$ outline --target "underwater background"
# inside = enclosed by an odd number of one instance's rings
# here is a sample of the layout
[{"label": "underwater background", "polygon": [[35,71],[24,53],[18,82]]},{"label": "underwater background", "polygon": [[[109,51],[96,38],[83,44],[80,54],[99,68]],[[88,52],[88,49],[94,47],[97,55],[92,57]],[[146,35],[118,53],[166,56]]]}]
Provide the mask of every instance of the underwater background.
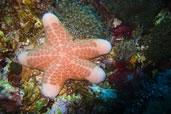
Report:
[{"label": "underwater background", "polygon": [[[167,0],[1,0],[0,3],[0,114],[169,114],[171,111],[171,12],[171,1]],[[28,67],[19,64],[17,57],[20,52],[24,50],[30,50],[44,43],[45,32],[44,31],[42,21],[42,15],[48,12],[51,12],[55,14],[74,38],[75,40],[80,39],[88,39],[101,38],[110,41],[112,45],[112,49],[110,53],[92,60],[94,63],[103,68],[106,73],[106,80],[98,84],[92,84],[87,81],[67,80],[63,88],[55,99],[49,99],[42,95],[41,91],[41,87],[43,72],[36,69],[32,69]]]}]

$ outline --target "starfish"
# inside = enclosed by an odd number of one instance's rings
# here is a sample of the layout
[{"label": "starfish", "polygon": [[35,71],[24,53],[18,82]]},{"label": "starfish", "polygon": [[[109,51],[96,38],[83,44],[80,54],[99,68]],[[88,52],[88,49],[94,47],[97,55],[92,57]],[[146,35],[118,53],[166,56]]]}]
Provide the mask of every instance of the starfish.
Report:
[{"label": "starfish", "polygon": [[73,38],[71,34],[66,30],[59,20],[54,14],[50,13],[45,13],[42,19],[44,27],[45,33],[45,43],[31,50],[27,51],[23,51],[18,55],[18,59],[21,64],[26,66],[29,67],[38,69],[42,71],[44,71],[42,83],[42,87],[41,92],[42,90],[43,95],[49,98],[53,98],[56,97],[62,88],[66,80],[70,79],[81,80],[88,80],[90,83],[97,84],[105,80],[106,75],[104,71],[99,67],[90,61],[90,59],[94,58],[101,55],[106,54],[110,51],[112,47],[109,41],[101,39],[81,40],[73,40]]}]

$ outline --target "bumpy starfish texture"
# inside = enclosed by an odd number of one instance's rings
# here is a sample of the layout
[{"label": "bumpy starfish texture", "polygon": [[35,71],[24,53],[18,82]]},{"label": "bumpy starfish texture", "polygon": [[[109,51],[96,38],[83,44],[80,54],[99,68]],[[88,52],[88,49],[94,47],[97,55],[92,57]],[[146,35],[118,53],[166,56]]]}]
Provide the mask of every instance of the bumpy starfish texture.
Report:
[{"label": "bumpy starfish texture", "polygon": [[68,79],[84,80],[88,80],[89,82],[97,84],[98,83],[102,82],[105,78],[105,73],[102,69],[91,62],[88,60],[107,53],[110,52],[111,48],[112,48],[111,44],[107,41],[102,39],[86,40],[74,41],[72,36],[68,33],[55,15],[51,13],[46,13],[43,17],[43,23],[45,31],[46,39],[45,38],[45,43],[38,47],[30,51],[24,51],[19,54],[18,57],[19,62],[24,65],[29,67],[38,69],[44,71],[44,74],[42,86],[42,92],[44,96],[51,98],[53,98],[58,95],[63,86],[65,81]]}]

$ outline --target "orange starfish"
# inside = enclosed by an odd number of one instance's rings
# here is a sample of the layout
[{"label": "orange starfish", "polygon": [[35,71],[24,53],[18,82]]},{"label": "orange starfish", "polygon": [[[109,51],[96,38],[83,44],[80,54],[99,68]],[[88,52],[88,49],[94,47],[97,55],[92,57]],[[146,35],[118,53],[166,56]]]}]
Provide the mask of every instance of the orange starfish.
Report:
[{"label": "orange starfish", "polygon": [[45,31],[46,36],[45,43],[35,49],[34,49],[30,51],[25,51],[19,54],[18,59],[20,63],[26,66],[44,71],[44,74],[42,88],[42,92],[46,97],[53,98],[58,94],[63,86],[65,81],[68,79],[84,80],[84,79],[96,84],[104,80],[105,78],[105,72],[99,67],[94,64],[87,59],[90,59],[107,53],[111,51],[112,46],[108,41],[101,39],[73,41],[73,37],[68,33],[55,15],[51,13],[46,13],[43,17],[43,23]]}]

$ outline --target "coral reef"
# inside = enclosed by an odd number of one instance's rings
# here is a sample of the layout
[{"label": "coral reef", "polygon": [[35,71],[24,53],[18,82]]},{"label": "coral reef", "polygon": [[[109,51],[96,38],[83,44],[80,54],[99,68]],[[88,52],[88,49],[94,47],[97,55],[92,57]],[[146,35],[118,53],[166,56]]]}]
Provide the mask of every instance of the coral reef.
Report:
[{"label": "coral reef", "polygon": [[70,104],[68,101],[62,98],[59,98],[53,105],[51,111],[50,109],[49,114],[68,114],[68,108],[67,108]]},{"label": "coral reef", "polygon": [[112,89],[105,89],[98,86],[94,84],[94,85],[90,87],[92,90],[96,95],[97,99],[98,99],[104,102],[111,102],[109,101],[117,98],[116,90]]},{"label": "coral reef", "polygon": [[[171,77],[170,47],[171,25],[170,8],[171,2],[167,0],[84,0],[0,0],[0,12],[1,16],[0,21],[0,114],[4,114],[8,113],[13,114],[33,113],[40,114],[58,113],[79,114],[169,114],[171,111],[171,85],[170,87]],[[20,52],[24,50],[29,50],[41,45],[45,42],[43,24],[41,19],[42,15],[47,12],[54,12],[70,32],[71,32],[75,39],[92,38],[106,38],[111,42],[113,47],[110,53],[92,60],[92,62],[100,66],[106,73],[106,80],[98,85],[93,85],[86,81],[79,81],[69,80],[65,82],[64,86],[58,96],[51,100],[45,97],[41,93],[41,87],[43,72],[23,66],[18,63],[17,57]]]},{"label": "coral reef", "polygon": [[[146,109],[146,104],[151,103],[155,101],[159,102],[167,101],[165,98],[168,94],[170,91],[170,84],[169,86],[170,79],[169,77],[171,76],[170,74],[170,70],[166,71],[167,72],[162,72],[157,75],[157,81],[152,80],[149,74],[147,74],[137,69],[137,72],[130,72],[130,71],[124,74],[125,75],[121,74],[119,75],[123,77],[119,77],[115,76],[120,74],[117,73],[116,75],[116,73],[110,76],[110,78],[113,76],[116,78],[111,80],[116,80],[110,83],[113,83],[116,90],[120,91],[122,91],[118,93],[118,96],[120,100],[122,103],[120,107],[122,107],[123,109],[122,113],[136,113],[134,114],[141,112],[145,109]],[[126,77],[130,76],[133,78],[126,78]],[[163,111],[164,108],[159,108]],[[124,102],[121,101],[124,100]],[[166,112],[168,111],[166,110],[165,110]],[[125,78],[121,78],[124,77],[125,77]],[[116,101],[115,103],[117,103]],[[124,106],[125,108],[123,108]],[[149,110],[148,108],[147,110]]]},{"label": "coral reef", "polygon": [[[69,83],[73,85],[72,88],[74,89],[72,89],[73,91],[71,95],[66,96],[66,97],[72,104],[70,105],[68,110],[70,111],[68,112],[69,114],[76,113],[80,113],[84,114],[91,113],[91,111],[93,107],[95,104],[95,96],[91,90],[88,86],[89,84],[87,82],[83,82],[75,81],[77,82],[72,83],[74,82]],[[69,87],[71,87],[70,85]]]},{"label": "coral reef", "polygon": [[23,103],[23,107],[21,109],[24,113],[25,111],[29,112],[41,112],[41,108],[42,110],[43,106],[46,106],[49,100],[45,98],[41,95],[40,86],[41,84],[40,83],[36,83],[37,81],[35,77],[33,78],[31,78],[28,82],[26,81],[25,80],[22,86],[22,87],[24,90]]},{"label": "coral reef", "polygon": [[14,87],[9,84],[7,79],[0,77],[0,112],[12,113],[13,112],[20,112],[19,107],[23,106],[22,105],[23,95],[23,91],[18,88],[16,88]]},{"label": "coral reef", "polygon": [[[160,21],[160,23],[154,26],[151,32],[148,36],[147,42],[149,42],[145,45],[149,46],[148,50],[146,51],[146,55],[149,60],[154,62],[157,63],[164,61],[169,61],[171,57],[170,46],[171,48],[170,44],[171,40],[170,35],[171,37],[171,29],[170,31],[171,23],[171,17],[169,16],[167,16],[167,17]],[[165,16],[164,14],[162,17]]]},{"label": "coral reef", "polygon": [[80,2],[81,1],[75,0],[71,0],[73,1],[67,0],[57,0],[56,3],[55,9],[53,11],[62,22],[70,33],[75,37],[73,38],[80,38],[78,39],[87,38],[108,38],[109,36],[108,32],[107,27],[100,19],[97,12],[93,6],[89,4],[85,4]]},{"label": "coral reef", "polygon": [[136,44],[135,40],[131,40],[133,39],[126,41],[122,41],[118,43],[115,44],[114,51],[116,55],[115,58],[117,61],[124,60],[124,61],[128,61],[131,57],[132,56],[136,53],[137,47],[136,49]]},{"label": "coral reef", "polygon": [[157,1],[153,0],[126,0],[128,1],[122,0],[116,0],[118,1],[110,0],[106,0],[108,1],[102,0],[102,2],[107,9],[113,11],[114,14],[123,21],[128,24],[138,24],[144,27],[144,31],[145,29],[146,31],[150,28],[148,27],[152,27],[153,20],[158,13],[159,13],[161,8],[164,6],[162,1],[160,0]]},{"label": "coral reef", "polygon": [[127,27],[129,26],[124,25],[120,24],[122,25],[119,25],[113,29],[113,33],[115,37],[125,37],[130,38],[132,36],[132,32],[131,28]]}]

